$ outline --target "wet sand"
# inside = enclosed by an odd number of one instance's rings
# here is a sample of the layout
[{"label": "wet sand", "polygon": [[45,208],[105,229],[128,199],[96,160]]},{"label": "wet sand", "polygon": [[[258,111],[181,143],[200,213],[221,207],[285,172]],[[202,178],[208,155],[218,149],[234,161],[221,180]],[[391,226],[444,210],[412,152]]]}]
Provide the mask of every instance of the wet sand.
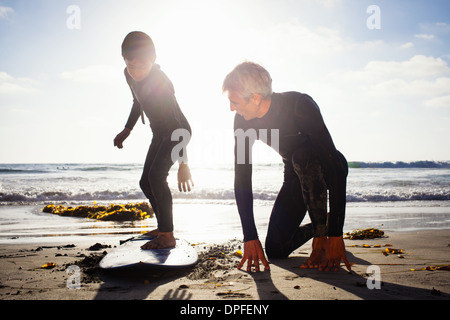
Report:
[{"label": "wet sand", "polygon": [[[298,267],[310,256],[311,242],[298,249],[287,259],[270,261],[271,271],[248,272],[235,269],[241,259],[233,254],[243,245],[240,241],[234,240],[220,245],[194,244],[200,255],[199,263],[192,269],[167,272],[115,274],[100,272],[98,262],[104,254],[120,244],[115,241],[98,243],[88,239],[77,243],[39,244],[5,244],[0,247],[0,300],[208,300],[224,301],[313,300],[450,300],[450,272],[441,267],[450,265],[450,230],[423,230],[421,231],[401,232],[385,231],[385,237],[369,240],[345,240],[348,259],[353,264],[351,272],[347,272],[342,263],[339,272],[320,272],[315,269],[302,269]],[[401,249],[402,253],[386,253],[386,249]],[[41,268],[50,263],[56,264],[53,268]],[[376,279],[382,280],[378,289]]]}]

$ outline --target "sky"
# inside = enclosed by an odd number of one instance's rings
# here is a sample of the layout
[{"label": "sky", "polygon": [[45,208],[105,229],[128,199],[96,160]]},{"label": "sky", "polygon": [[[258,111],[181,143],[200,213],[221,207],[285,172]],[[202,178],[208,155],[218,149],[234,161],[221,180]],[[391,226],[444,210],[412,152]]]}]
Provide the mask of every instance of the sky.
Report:
[{"label": "sky", "polygon": [[[233,117],[228,100],[221,90],[224,77],[238,64],[244,61],[254,61],[265,67],[272,75],[274,92],[297,91],[309,94],[317,103],[336,146],[350,161],[415,161],[420,160],[449,161],[450,154],[450,0],[419,1],[415,0],[204,0],[145,0],[110,1],[0,0],[0,163],[120,163],[124,162],[143,163],[152,137],[150,128],[138,122],[121,150],[113,147],[113,139],[124,127],[132,105],[131,92],[125,81],[120,46],[127,32],[138,30],[146,32],[153,38],[157,52],[157,62],[174,83],[177,99],[193,130],[193,136],[188,148],[190,162],[202,165],[233,161]],[[268,147],[258,142],[253,155],[253,161],[281,162],[280,158]]]}]

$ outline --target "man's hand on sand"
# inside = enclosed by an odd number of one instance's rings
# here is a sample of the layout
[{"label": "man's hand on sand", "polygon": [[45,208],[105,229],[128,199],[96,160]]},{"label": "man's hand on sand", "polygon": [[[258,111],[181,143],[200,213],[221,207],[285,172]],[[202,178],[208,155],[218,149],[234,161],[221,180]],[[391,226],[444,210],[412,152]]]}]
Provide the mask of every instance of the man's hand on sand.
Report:
[{"label": "man's hand on sand", "polygon": [[245,262],[247,262],[247,271],[250,272],[252,264],[256,265],[255,266],[255,272],[260,270],[259,266],[260,260],[263,264],[265,270],[270,270],[269,264],[265,257],[265,255],[261,244],[259,240],[252,240],[244,243],[244,254],[242,259],[239,265],[238,264],[238,269],[241,269]]},{"label": "man's hand on sand", "polygon": [[326,236],[324,237],[318,237],[313,238],[312,249],[311,255],[310,256],[304,264],[300,266],[300,268],[305,269],[319,268],[319,267],[322,263],[324,261],[326,254],[327,238]]},{"label": "man's hand on sand", "polygon": [[340,264],[341,260],[343,261],[348,271],[351,271],[351,266],[346,257],[345,245],[342,236],[337,237],[329,237],[327,242],[326,253],[325,261],[319,266],[319,271],[338,271]]},{"label": "man's hand on sand", "polygon": [[319,271],[337,271],[339,270],[341,259],[349,271],[351,271],[351,266],[346,257],[345,246],[342,235],[339,237],[322,237],[313,239],[312,252],[310,256],[306,262],[299,267],[304,269],[309,268],[318,268]]}]

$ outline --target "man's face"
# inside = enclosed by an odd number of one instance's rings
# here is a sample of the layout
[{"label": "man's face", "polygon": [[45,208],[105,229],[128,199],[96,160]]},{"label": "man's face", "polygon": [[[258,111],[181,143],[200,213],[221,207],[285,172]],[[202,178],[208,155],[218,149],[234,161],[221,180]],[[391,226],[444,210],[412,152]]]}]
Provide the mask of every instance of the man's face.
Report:
[{"label": "man's face", "polygon": [[151,58],[141,57],[135,57],[131,59],[129,59],[125,58],[125,61],[129,75],[137,82],[142,81],[150,72],[153,66],[154,62]]},{"label": "man's face", "polygon": [[245,99],[241,98],[237,92],[233,90],[228,91],[228,96],[230,103],[230,111],[236,111],[239,115],[243,116],[245,120],[250,120],[258,117],[260,109],[260,104],[261,100],[259,95],[254,95],[249,99]]}]

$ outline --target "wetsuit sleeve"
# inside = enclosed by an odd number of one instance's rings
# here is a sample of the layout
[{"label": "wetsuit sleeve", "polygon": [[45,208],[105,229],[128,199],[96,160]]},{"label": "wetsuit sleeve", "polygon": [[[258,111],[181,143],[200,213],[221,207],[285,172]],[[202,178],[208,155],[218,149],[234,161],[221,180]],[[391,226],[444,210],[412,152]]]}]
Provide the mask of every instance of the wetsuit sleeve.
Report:
[{"label": "wetsuit sleeve", "polygon": [[141,108],[139,103],[133,94],[133,103],[129,117],[125,126],[127,128],[131,130],[133,129],[137,121],[141,115]]},{"label": "wetsuit sleeve", "polygon": [[338,151],[337,151],[320,112],[319,108],[312,98],[307,95],[302,95],[297,104],[295,113],[300,123],[302,130],[302,134],[306,134],[311,140],[314,149],[322,165],[327,176],[327,187],[329,190],[330,208],[330,212],[328,220],[328,236],[341,236],[343,232],[343,227],[345,216],[346,188],[345,183],[348,170]]},{"label": "wetsuit sleeve", "polygon": [[[239,120],[235,118],[235,150],[234,148],[235,156],[235,178],[234,185],[235,197],[239,213],[244,236],[244,242],[258,239],[258,235],[254,219],[252,183],[252,165],[249,157],[252,147],[253,142],[250,138],[245,138],[245,145],[241,145],[243,141],[239,141],[242,137],[236,135],[236,130],[240,129]],[[243,162],[238,152],[245,152],[245,157]]]},{"label": "wetsuit sleeve", "polygon": [[[131,130],[133,129],[138,119],[141,114],[141,108],[139,103],[130,87],[133,99],[133,103],[129,117],[125,126],[125,128],[127,128]],[[126,67],[124,70],[124,75],[128,85],[130,86],[129,81],[131,80]]]}]

